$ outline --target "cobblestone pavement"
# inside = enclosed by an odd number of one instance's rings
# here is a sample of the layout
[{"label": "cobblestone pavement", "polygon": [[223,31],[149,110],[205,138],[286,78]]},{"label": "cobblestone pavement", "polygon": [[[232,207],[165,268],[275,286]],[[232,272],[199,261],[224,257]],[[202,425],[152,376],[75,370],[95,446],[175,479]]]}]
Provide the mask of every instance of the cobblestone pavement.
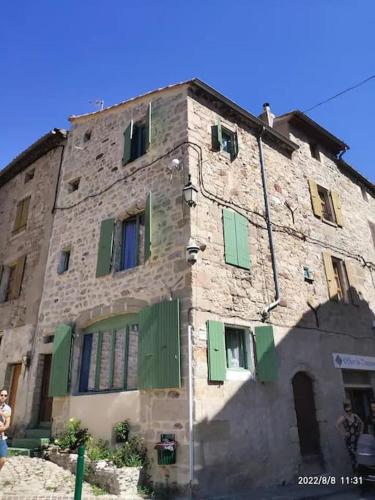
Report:
[{"label": "cobblestone pavement", "polygon": [[[75,479],[74,475],[51,462],[38,458],[33,458],[17,456],[8,459],[0,474],[0,499],[3,500],[69,500],[73,499],[74,493]],[[94,499],[99,500],[115,499],[119,500],[120,497],[115,495],[105,495],[95,496],[92,487],[87,483],[83,483],[82,500]]]}]

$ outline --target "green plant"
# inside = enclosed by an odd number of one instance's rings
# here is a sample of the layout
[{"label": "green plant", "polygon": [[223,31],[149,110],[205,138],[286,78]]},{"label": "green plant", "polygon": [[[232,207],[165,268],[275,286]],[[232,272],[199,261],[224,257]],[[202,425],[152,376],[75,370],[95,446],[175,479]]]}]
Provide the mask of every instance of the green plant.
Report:
[{"label": "green plant", "polygon": [[72,417],[69,421],[65,431],[59,438],[55,440],[55,444],[57,444],[60,449],[67,449],[71,451],[76,451],[80,445],[86,445],[92,438],[91,434],[89,433],[87,428],[81,428],[81,421]]},{"label": "green plant", "polygon": [[127,420],[125,420],[118,423],[114,426],[114,429],[115,439],[117,443],[123,443],[128,441],[129,433],[130,429],[129,424]]},{"label": "green plant", "polygon": [[111,460],[112,456],[112,452],[109,446],[108,442],[100,439],[100,440],[90,443],[87,448],[87,455],[90,460],[96,462],[100,460]]},{"label": "green plant", "polygon": [[155,493],[152,487],[148,485],[140,485],[137,487],[137,491],[140,496],[148,498],[153,498],[155,497]]},{"label": "green plant", "polygon": [[105,490],[94,484],[92,484],[91,487],[92,487],[92,491],[94,496],[98,496],[107,494],[107,492]]},{"label": "green plant", "polygon": [[121,447],[114,451],[112,459],[113,463],[118,467],[142,467],[146,462],[147,455],[147,451],[144,444],[144,440],[138,436],[133,436],[127,440]]}]

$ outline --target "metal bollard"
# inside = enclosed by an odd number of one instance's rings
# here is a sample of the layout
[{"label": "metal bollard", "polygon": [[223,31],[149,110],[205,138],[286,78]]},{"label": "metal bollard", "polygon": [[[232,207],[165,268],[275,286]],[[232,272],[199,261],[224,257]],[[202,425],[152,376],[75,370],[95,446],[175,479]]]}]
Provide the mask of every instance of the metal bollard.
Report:
[{"label": "metal bollard", "polygon": [[78,449],[78,454],[76,472],[75,490],[74,495],[74,500],[81,500],[82,494],[82,488],[84,476],[84,454],[85,448],[82,444]]}]

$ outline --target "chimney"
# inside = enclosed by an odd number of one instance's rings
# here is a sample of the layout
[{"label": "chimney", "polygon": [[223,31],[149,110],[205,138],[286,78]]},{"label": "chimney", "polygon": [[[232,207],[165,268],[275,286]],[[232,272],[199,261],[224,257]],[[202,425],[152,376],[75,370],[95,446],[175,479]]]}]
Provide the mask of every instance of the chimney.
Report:
[{"label": "chimney", "polygon": [[269,103],[264,103],[263,106],[263,113],[258,117],[264,122],[271,127],[273,127],[273,124],[275,116],[271,111]]}]

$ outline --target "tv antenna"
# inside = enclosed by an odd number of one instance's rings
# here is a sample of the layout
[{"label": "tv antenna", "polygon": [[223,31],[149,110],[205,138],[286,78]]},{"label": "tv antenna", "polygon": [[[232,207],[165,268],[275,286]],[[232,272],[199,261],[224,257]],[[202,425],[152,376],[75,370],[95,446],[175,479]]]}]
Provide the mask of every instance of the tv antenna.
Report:
[{"label": "tv antenna", "polygon": [[94,101],[89,101],[90,104],[93,104],[98,107],[98,111],[102,111],[104,108],[104,100],[102,99],[97,99]]}]

